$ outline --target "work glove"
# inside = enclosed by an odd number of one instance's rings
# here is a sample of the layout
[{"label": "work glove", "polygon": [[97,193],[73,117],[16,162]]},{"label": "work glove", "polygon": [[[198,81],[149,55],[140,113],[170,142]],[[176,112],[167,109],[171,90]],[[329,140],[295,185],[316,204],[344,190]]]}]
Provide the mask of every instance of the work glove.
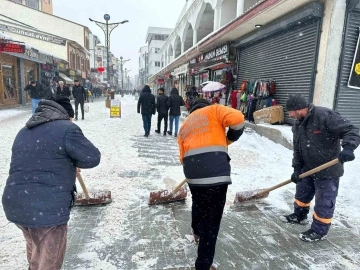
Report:
[{"label": "work glove", "polygon": [[301,171],[297,170],[295,170],[291,176],[291,181],[295,183],[296,184],[302,181],[303,180],[299,177],[301,173]]},{"label": "work glove", "polygon": [[348,148],[344,148],[340,153],[338,157],[339,161],[339,162],[343,164],[345,162],[353,161],[355,158],[354,151]]}]

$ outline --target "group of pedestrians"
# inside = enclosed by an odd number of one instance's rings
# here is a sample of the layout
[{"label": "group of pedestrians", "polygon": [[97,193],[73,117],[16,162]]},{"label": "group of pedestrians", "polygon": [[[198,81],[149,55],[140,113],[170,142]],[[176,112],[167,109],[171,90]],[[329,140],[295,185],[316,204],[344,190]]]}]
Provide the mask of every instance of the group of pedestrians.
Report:
[{"label": "group of pedestrians", "polygon": [[78,108],[80,104],[82,120],[84,120],[84,103],[86,103],[88,99],[87,91],[85,89],[78,80],[74,80],[75,85],[73,87],[72,91],[65,85],[63,81],[59,81],[58,87],[56,88],[56,92],[53,94],[50,90],[46,90],[42,85],[35,81],[30,81],[28,85],[24,89],[28,92],[31,99],[32,109],[32,114],[35,114],[37,108],[40,101],[52,98],[56,100],[57,99],[63,100],[65,98],[70,100],[71,93],[75,102],[75,120],[78,120]]},{"label": "group of pedestrians", "polygon": [[[171,89],[170,96],[165,95],[165,91],[164,88],[158,88],[158,95],[155,103],[155,96],[151,92],[150,86],[146,85],[143,89],[138,102],[137,109],[138,113],[142,113],[143,124],[145,132],[145,137],[149,136],[151,128],[151,123],[152,115],[156,115],[155,114],[157,110],[158,115],[157,128],[155,131],[156,133],[165,135],[173,135],[173,129],[174,131],[174,136],[177,137],[178,133],[179,125],[179,121],[181,113],[181,106],[185,105],[183,98],[179,94],[178,90],[175,88]],[[161,124],[164,119],[164,128],[162,133],[161,131]],[[175,130],[173,128],[175,123]],[[169,122],[169,129],[168,126],[168,120]]]}]

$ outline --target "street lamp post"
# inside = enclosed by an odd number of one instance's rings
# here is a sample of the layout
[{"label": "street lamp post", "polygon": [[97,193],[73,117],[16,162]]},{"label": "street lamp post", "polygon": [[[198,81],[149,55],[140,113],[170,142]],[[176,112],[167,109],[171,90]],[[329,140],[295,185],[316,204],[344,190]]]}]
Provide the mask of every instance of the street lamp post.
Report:
[{"label": "street lamp post", "polygon": [[106,23],[103,23],[98,21],[92,20],[90,17],[89,20],[93,22],[102,29],[105,35],[105,45],[107,53],[107,69],[106,67],[107,73],[107,80],[108,86],[110,83],[110,57],[109,53],[110,49],[110,36],[112,32],[115,28],[121,24],[123,24],[129,22],[128,20],[125,20],[121,22],[109,24],[110,16],[109,14],[105,14],[104,17]]},{"label": "street lamp post", "polygon": [[132,59],[124,60],[123,59],[122,55],[120,58],[121,72],[122,88],[123,91],[124,89],[124,82],[123,84],[124,80],[124,76],[123,73],[124,75],[123,69],[123,65],[127,62],[131,60]]}]

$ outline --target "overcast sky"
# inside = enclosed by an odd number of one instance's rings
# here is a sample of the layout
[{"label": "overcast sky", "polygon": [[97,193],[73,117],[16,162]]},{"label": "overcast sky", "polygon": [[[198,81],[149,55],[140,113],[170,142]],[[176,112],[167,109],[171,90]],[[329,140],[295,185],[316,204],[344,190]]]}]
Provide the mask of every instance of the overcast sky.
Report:
[{"label": "overcast sky", "polygon": [[131,61],[126,63],[125,67],[131,70],[130,77],[138,73],[138,52],[140,47],[146,45],[145,41],[147,30],[149,26],[174,28],[174,27],[182,9],[185,4],[185,0],[80,0],[54,0],[54,15],[62,17],[89,27],[92,32],[100,38],[103,45],[105,43],[103,31],[94,23],[89,21],[89,18],[99,21],[103,21],[103,15],[107,13],[111,16],[110,22],[117,22],[129,19],[129,23],[121,25],[114,29],[111,35],[111,51],[117,57],[123,56],[126,59],[131,59]]}]

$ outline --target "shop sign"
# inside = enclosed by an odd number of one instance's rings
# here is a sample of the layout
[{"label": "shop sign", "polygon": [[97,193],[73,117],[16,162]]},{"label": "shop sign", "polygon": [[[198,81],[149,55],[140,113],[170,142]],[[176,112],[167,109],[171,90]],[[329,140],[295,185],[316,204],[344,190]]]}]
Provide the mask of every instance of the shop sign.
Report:
[{"label": "shop sign", "polygon": [[55,77],[55,73],[47,71],[43,71],[44,78],[45,77],[50,78]]},{"label": "shop sign", "polygon": [[35,50],[31,49],[26,49],[25,51],[25,55],[26,55],[30,58],[39,59],[39,55]]},{"label": "shop sign", "polygon": [[87,76],[86,72],[82,72],[82,78],[85,79],[87,78]]},{"label": "shop sign", "polygon": [[349,79],[348,83],[348,87],[351,88],[360,89],[360,51],[359,47],[360,39],[360,32],[359,35],[356,49],[353,61],[353,63]]},{"label": "shop sign", "polygon": [[5,42],[5,43],[0,42],[0,52],[16,53],[20,53],[21,54],[25,53],[25,45],[18,44],[9,42]]},{"label": "shop sign", "polygon": [[178,76],[178,75],[187,73],[188,69],[188,64],[184,64],[186,65],[183,65],[175,69],[173,73],[174,73],[174,76]]},{"label": "shop sign", "polygon": [[110,111],[110,118],[121,118],[121,104],[119,100],[111,100]]},{"label": "shop sign", "polygon": [[58,65],[59,70],[63,71],[64,70],[66,69],[66,65],[65,64],[60,62]]},{"label": "shop sign", "polygon": [[229,45],[227,44],[217,48],[216,49],[205,54],[205,61],[208,61],[213,59],[218,58],[221,56],[227,55],[229,52]]},{"label": "shop sign", "polygon": [[71,76],[75,76],[76,74],[77,73],[73,70],[69,70],[70,77]]},{"label": "shop sign", "polygon": [[1,24],[0,25],[0,31],[10,32],[13,33],[29,37],[56,44],[65,46],[66,44],[66,39],[65,39],[47,34],[45,34],[34,31],[27,30],[7,25]]},{"label": "shop sign", "polygon": [[164,84],[165,80],[163,79],[157,79],[157,83],[160,84]]}]

